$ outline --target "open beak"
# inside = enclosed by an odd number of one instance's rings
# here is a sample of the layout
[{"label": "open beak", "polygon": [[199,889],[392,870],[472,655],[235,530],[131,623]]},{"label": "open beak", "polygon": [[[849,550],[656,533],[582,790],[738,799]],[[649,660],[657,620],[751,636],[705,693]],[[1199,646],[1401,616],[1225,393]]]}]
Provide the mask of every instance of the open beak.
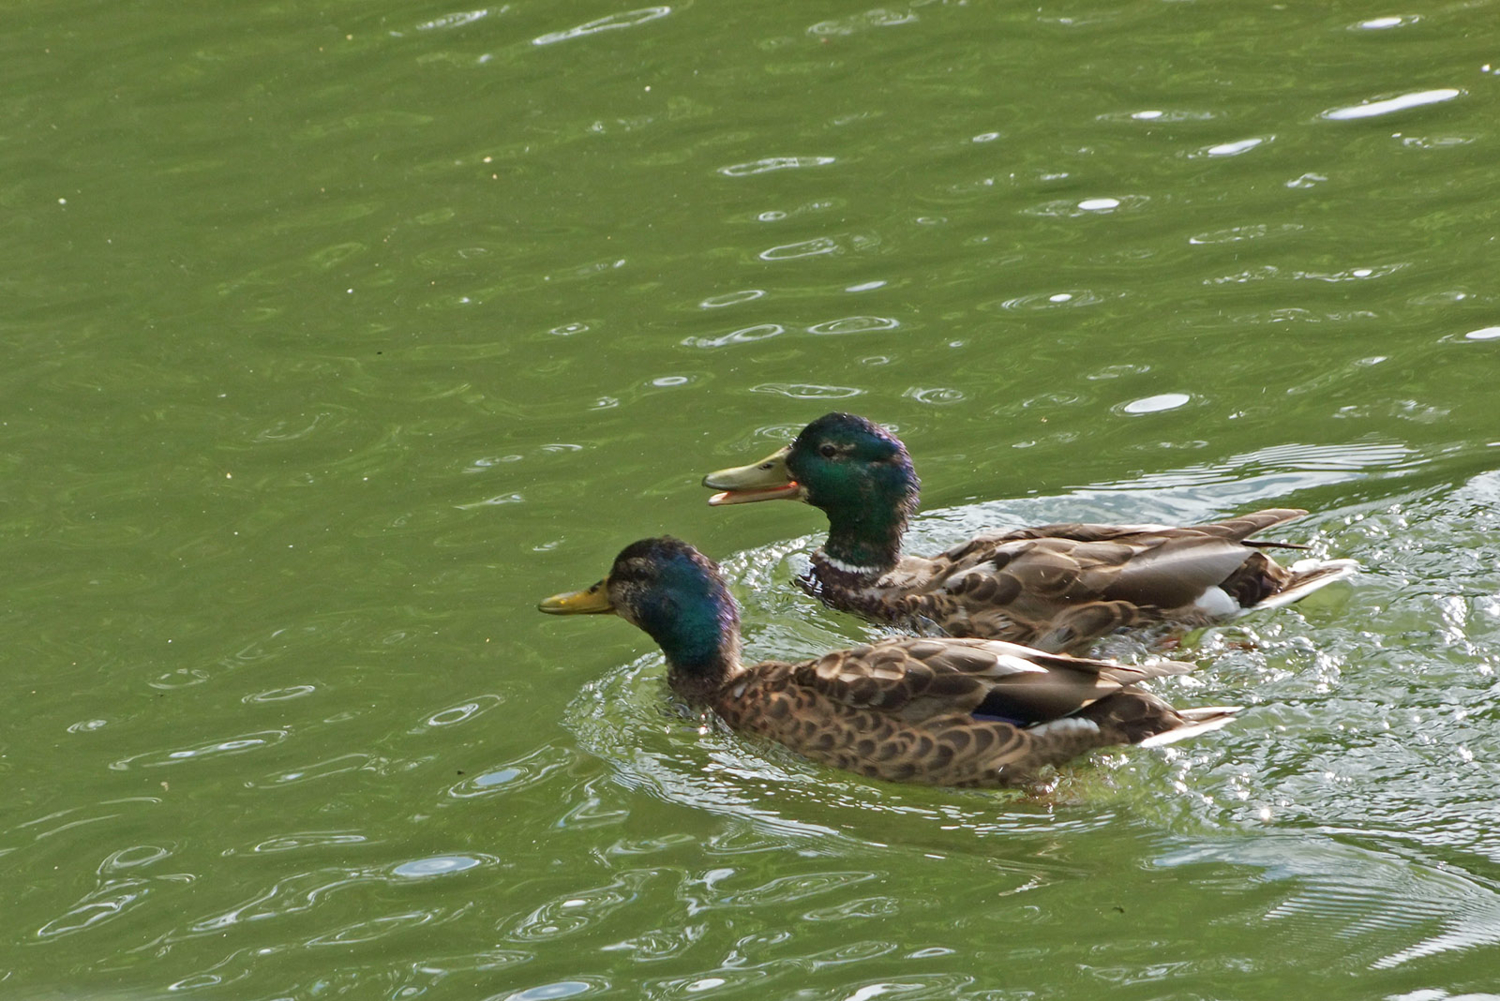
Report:
[{"label": "open beak", "polygon": [[610,614],[615,612],[607,594],[607,580],[602,580],[586,589],[554,595],[539,602],[538,609],[544,613],[560,615],[585,614]]},{"label": "open beak", "polygon": [[792,478],[785,461],[791,446],[785,446],[759,462],[744,466],[714,471],[703,478],[703,486],[721,491],[713,495],[708,502],[711,506],[718,506],[780,499],[803,500],[803,487]]}]

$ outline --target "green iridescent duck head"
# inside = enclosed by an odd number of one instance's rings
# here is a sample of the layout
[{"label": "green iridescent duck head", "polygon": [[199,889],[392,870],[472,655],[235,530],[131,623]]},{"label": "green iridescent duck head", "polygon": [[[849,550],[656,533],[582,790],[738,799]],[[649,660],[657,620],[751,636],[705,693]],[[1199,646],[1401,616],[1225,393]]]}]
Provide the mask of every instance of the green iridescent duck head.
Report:
[{"label": "green iridescent duck head", "polygon": [[739,613],[716,564],[686,543],[671,537],[642,539],[626,547],[616,558],[607,577],[588,588],[552,596],[539,603],[539,610],[551,614],[615,614],[648,633],[662,648],[676,684],[688,678],[693,688],[716,685],[728,677],[738,664]]},{"label": "green iridescent duck head", "polygon": [[886,570],[896,563],[907,522],[916,510],[921,485],[904,445],[894,435],[865,418],[845,413],[830,413],[808,424],[791,444],[754,464],[713,472],[704,478],[704,486],[722,491],[709,499],[712,506],[780,499],[803,500],[827,513],[831,533],[823,551],[845,566],[863,570]]}]

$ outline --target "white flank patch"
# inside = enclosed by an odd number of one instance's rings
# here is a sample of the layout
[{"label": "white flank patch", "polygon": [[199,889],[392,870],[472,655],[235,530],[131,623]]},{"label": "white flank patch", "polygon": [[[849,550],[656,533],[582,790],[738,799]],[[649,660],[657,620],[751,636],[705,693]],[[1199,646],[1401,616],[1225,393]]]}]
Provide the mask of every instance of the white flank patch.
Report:
[{"label": "white flank patch", "polygon": [[1007,654],[997,655],[995,668],[1005,674],[1016,673],[1026,673],[1047,674],[1049,670],[1024,657]]},{"label": "white flank patch", "polygon": [[1232,615],[1241,611],[1241,606],[1227,592],[1216,586],[1206,589],[1195,601],[1193,606],[1214,617],[1224,617]]},{"label": "white flank patch", "polygon": [[1033,733],[1040,734],[1056,732],[1081,731],[1095,733],[1099,732],[1099,727],[1095,722],[1085,719],[1069,717],[1060,719],[1031,728]]}]

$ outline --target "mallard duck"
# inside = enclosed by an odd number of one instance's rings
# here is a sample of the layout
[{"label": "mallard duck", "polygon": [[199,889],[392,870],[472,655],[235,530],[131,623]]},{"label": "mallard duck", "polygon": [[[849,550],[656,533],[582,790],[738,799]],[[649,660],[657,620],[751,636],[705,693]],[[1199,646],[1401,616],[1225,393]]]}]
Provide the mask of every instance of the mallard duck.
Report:
[{"label": "mallard duck", "polygon": [[802,500],[826,512],[829,520],[829,538],[811,557],[811,570],[802,585],[831,606],[878,620],[960,636],[1002,639],[1053,651],[1073,651],[1122,627],[1164,622],[1201,625],[1249,610],[1284,605],[1355,571],[1354,561],[1308,559],[1284,568],[1263,552],[1268,545],[1305,550],[1307,546],[1249,541],[1253,535],[1307,514],[1299,509],[1268,509],[1224,521],[1193,526],[1057,524],[982,534],[931,558],[900,554],[902,537],[917,506],[920,484],[905,446],[896,436],[865,418],[834,412],[809,423],[792,443],[755,464],[709,473],[703,485],[721,491],[709,499],[712,506],[782,499]]},{"label": "mallard duck", "polygon": [[671,537],[634,542],[618,555],[607,577],[587,589],[546,598],[538,608],[552,614],[614,613],[647,632],[664,651],[670,688],[691,705],[710,709],[734,729],[764,735],[817,762],[882,779],[962,786],[1026,785],[1042,769],[1101,746],[1166,743],[1221,727],[1237,709],[1229,707],[1178,710],[1133,686],[1147,679],[1186,672],[1192,665],[1165,660],[1134,666],[1051,654],[1007,642],[954,638],[893,638],[799,662],[740,663],[739,611],[715,564],[692,547]]}]

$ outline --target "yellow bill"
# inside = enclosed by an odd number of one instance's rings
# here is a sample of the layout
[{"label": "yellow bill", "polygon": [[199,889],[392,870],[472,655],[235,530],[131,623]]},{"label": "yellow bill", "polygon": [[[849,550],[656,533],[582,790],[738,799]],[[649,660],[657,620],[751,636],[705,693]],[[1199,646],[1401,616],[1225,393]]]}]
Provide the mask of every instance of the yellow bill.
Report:
[{"label": "yellow bill", "polygon": [[709,505],[716,506],[780,499],[802,500],[802,486],[791,476],[785,461],[791,446],[785,446],[759,462],[748,465],[715,471],[704,477],[703,486],[720,491],[709,498]]},{"label": "yellow bill", "polygon": [[544,613],[561,615],[584,614],[612,614],[615,610],[610,602],[607,590],[607,580],[602,580],[588,588],[554,595],[539,602],[538,609]]}]

